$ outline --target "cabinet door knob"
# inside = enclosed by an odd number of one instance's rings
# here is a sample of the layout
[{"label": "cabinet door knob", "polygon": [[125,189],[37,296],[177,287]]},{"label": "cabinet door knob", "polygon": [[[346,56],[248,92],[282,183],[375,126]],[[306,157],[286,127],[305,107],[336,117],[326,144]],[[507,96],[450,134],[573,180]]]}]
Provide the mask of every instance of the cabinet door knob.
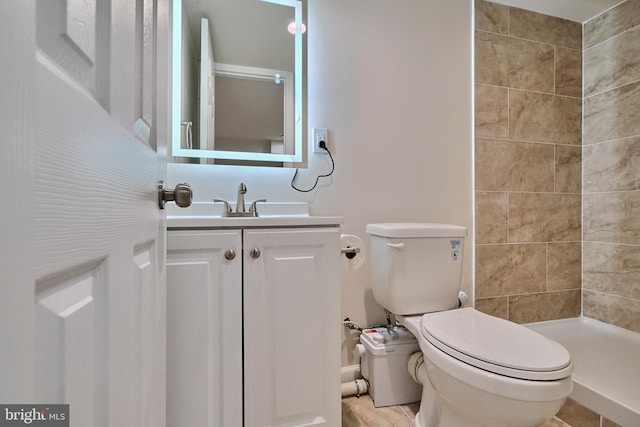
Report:
[{"label": "cabinet door knob", "polygon": [[234,250],[230,249],[226,251],[224,255],[226,260],[232,260],[235,258],[236,254]]},{"label": "cabinet door knob", "polygon": [[256,259],[260,257],[261,253],[259,249],[258,248],[254,248],[250,250],[250,256],[252,259]]}]

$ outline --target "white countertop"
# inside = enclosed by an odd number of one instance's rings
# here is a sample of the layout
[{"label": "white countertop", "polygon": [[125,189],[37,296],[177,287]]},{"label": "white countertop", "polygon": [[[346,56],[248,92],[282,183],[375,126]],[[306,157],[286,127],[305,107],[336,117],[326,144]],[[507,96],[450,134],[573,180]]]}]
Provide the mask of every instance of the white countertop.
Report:
[{"label": "white countertop", "polygon": [[268,227],[298,227],[321,226],[337,226],[343,224],[343,218],[334,216],[274,216],[254,217],[232,218],[226,218],[207,216],[167,216],[167,228],[171,229],[178,228],[229,228]]},{"label": "white countertop", "polygon": [[322,226],[337,226],[343,224],[343,218],[339,216],[313,216],[309,214],[308,203],[267,203],[258,205],[259,217],[222,217],[222,203],[199,203],[195,202],[188,208],[181,209],[172,204],[167,205],[167,228],[171,229],[178,228],[238,228],[261,227],[299,227]]}]

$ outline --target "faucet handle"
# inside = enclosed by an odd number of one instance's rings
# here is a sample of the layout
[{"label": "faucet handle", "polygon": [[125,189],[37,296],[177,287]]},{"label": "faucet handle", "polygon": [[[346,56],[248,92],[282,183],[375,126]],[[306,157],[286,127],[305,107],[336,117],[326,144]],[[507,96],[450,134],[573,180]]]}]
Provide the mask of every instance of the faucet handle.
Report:
[{"label": "faucet handle", "polygon": [[214,198],[213,201],[213,202],[217,202],[224,203],[224,209],[225,213],[231,213],[232,211],[230,204],[225,200],[221,199]]},{"label": "faucet handle", "polygon": [[256,214],[254,215],[257,216],[258,216],[257,207],[257,203],[262,202],[262,203],[267,202],[267,199],[260,199],[256,200],[251,204],[249,212]]}]

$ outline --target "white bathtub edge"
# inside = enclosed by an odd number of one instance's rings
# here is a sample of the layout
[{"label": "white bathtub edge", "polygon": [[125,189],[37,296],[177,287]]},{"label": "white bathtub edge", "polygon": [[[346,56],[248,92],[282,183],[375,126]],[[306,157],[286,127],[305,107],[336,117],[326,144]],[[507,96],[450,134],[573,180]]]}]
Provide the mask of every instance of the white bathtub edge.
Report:
[{"label": "white bathtub edge", "polygon": [[[583,330],[595,331],[619,338],[631,342],[634,348],[639,349],[636,354],[640,354],[640,334],[590,318],[580,317],[578,318],[564,319],[531,323],[526,326],[564,345],[571,353],[572,349],[567,345],[563,343],[563,337],[569,336],[573,338],[581,334]],[[631,427],[640,426],[640,407],[633,408],[611,396],[607,396],[600,390],[595,390],[591,387],[586,386],[581,382],[579,377],[573,376],[574,388],[570,396],[575,401],[601,415],[625,427]],[[572,354],[575,363],[578,358]]]}]

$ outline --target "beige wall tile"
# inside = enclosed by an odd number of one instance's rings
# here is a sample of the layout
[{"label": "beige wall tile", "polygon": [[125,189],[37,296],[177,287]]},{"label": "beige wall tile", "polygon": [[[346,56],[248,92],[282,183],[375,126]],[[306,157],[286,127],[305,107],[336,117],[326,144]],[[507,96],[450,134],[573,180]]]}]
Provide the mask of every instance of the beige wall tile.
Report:
[{"label": "beige wall tile", "polygon": [[584,242],[584,255],[583,288],[618,296],[640,300],[640,246],[590,242]]},{"label": "beige wall tile", "polygon": [[569,424],[569,425],[577,427],[600,427],[600,416],[595,412],[581,405],[572,399],[567,399],[567,400],[557,415],[557,417]]},{"label": "beige wall tile", "polygon": [[590,192],[633,190],[640,189],[640,137],[635,137],[586,146],[584,146],[584,192]]},{"label": "beige wall tile", "polygon": [[549,243],[547,250],[547,290],[556,290],[577,289],[581,288],[582,251],[580,242],[572,242],[570,243]]},{"label": "beige wall tile", "polygon": [[511,89],[510,93],[509,118],[509,139],[531,141],[550,142],[573,145],[580,145],[582,137],[581,115],[582,111],[581,100],[577,98],[564,97]]},{"label": "beige wall tile", "polygon": [[513,243],[518,242],[540,242],[581,241],[581,194],[539,193],[517,193],[510,194],[509,207],[509,241]]},{"label": "beige wall tile", "polygon": [[584,50],[611,37],[637,25],[640,24],[640,1],[636,0],[628,0],[620,5],[590,20],[584,24]]},{"label": "beige wall tile", "polygon": [[555,147],[555,192],[579,193],[582,191],[582,148],[580,147],[557,145]]},{"label": "beige wall tile", "polygon": [[584,56],[584,94],[588,96],[640,80],[640,26],[605,41],[585,51]]},{"label": "beige wall tile", "polygon": [[640,191],[584,194],[583,199],[583,212],[584,241],[636,244],[640,244]]},{"label": "beige wall tile", "polygon": [[585,315],[635,331],[640,329],[640,260],[640,199],[640,77],[640,0],[628,0],[585,24],[584,81],[585,98],[584,102],[583,165],[584,174],[583,219],[584,232],[583,275],[583,310]]},{"label": "beige wall tile", "polygon": [[640,333],[640,301],[636,300],[628,299],[584,289],[583,292],[583,310],[584,316],[589,317],[627,329]]},{"label": "beige wall tile", "polygon": [[508,138],[508,88],[477,84],[475,86],[475,116],[474,114],[476,137],[497,138]]},{"label": "beige wall tile", "polygon": [[582,97],[582,51],[556,46],[555,53],[556,57],[555,62],[555,94],[576,97]]},{"label": "beige wall tile", "polygon": [[554,91],[553,77],[554,73],[554,50],[553,46],[480,31],[476,31],[475,40],[475,82],[498,86],[504,86],[550,93]]},{"label": "beige wall tile", "polygon": [[638,114],[640,103],[640,81],[584,99],[584,128],[583,145],[640,135],[640,120],[638,120]]},{"label": "beige wall tile", "polygon": [[506,243],[508,235],[508,193],[504,192],[488,192],[476,191],[476,244],[499,243]]},{"label": "beige wall tile", "polygon": [[576,317],[580,315],[580,289],[525,295],[515,295],[509,297],[509,320],[518,323],[525,323],[565,318]]},{"label": "beige wall tile", "polygon": [[545,291],[546,251],[546,244],[521,244],[517,245],[507,244],[500,245],[477,245],[476,250],[476,298],[483,298]]},{"label": "beige wall tile", "polygon": [[509,27],[510,35],[521,38],[576,49],[582,49],[582,27],[580,23],[570,21],[563,19],[521,9],[511,7],[509,17]]},{"label": "beige wall tile", "polygon": [[479,311],[499,318],[508,319],[508,297],[504,297],[490,298],[485,298],[477,299],[475,303],[475,308]]},{"label": "beige wall tile", "polygon": [[580,312],[581,210],[582,71],[581,26],[575,23],[482,1],[476,0],[475,120],[476,124],[475,166],[476,172],[476,308],[499,317],[508,317],[512,299],[516,304],[514,315],[518,321],[544,320],[572,316]]},{"label": "beige wall tile", "polygon": [[476,188],[480,190],[503,191],[525,191],[552,192],[554,188],[554,145],[501,140],[476,139],[475,155],[476,169]]},{"label": "beige wall tile", "polygon": [[508,6],[482,0],[475,0],[475,29],[502,34],[508,34]]}]

